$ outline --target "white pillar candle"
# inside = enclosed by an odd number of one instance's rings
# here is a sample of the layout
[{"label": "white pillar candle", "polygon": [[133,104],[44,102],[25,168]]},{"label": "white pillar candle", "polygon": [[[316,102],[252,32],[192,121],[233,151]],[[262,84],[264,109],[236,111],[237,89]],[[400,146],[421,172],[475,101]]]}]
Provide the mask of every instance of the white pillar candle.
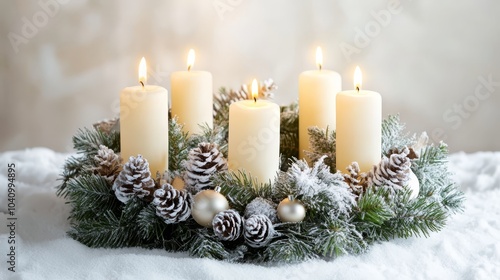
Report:
[{"label": "white pillar candle", "polygon": [[184,131],[190,134],[202,134],[201,126],[208,125],[211,129],[213,126],[213,93],[212,76],[210,72],[204,71],[192,71],[191,69],[194,63],[194,51],[191,49],[188,55],[188,70],[173,72],[171,78],[172,109],[171,110],[172,116],[177,116],[179,123],[184,125]]},{"label": "white pillar candle", "polygon": [[155,176],[156,172],[162,173],[168,169],[168,93],[166,89],[162,87],[153,85],[146,85],[147,74],[146,59],[142,58],[139,69],[139,80],[142,85],[124,88],[121,92],[120,97],[120,134],[121,156],[124,161],[128,161],[130,156],[136,157],[139,153],[148,160],[150,169],[152,176]]},{"label": "white pillar candle", "polygon": [[341,89],[341,77],[339,73],[329,70],[322,69],[322,52],[319,46],[316,53],[316,61],[319,69],[302,72],[299,77],[299,158],[305,158],[305,150],[310,151],[308,128],[316,126],[323,129],[327,128],[331,131],[336,129],[336,95]]},{"label": "white pillar candle", "polygon": [[253,100],[245,100],[236,102],[230,105],[229,120],[228,160],[229,168],[233,170],[241,169],[250,174],[260,183],[273,182],[279,167],[280,131],[280,109],[277,104],[264,100],[257,100],[258,85],[255,79],[252,85],[252,92]]},{"label": "white pillar candle", "polygon": [[381,159],[381,134],[382,112],[382,100],[380,94],[373,91],[361,90],[361,72],[358,66],[356,68],[354,82],[355,86],[355,90],[347,91],[343,91],[337,94],[337,118],[336,141],[336,167],[338,171],[346,172],[346,167],[355,161],[358,162],[361,172],[368,172],[374,165],[379,163]]}]

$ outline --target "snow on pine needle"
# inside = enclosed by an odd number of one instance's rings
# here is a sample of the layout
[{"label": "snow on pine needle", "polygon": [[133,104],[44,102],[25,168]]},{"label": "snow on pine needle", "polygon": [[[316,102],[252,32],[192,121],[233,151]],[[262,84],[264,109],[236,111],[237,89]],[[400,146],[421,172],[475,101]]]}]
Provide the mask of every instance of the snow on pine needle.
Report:
[{"label": "snow on pine needle", "polygon": [[306,161],[302,160],[298,160],[292,163],[290,167],[286,173],[282,173],[276,185],[276,191],[283,195],[288,194],[293,194],[303,202],[307,208],[315,212],[329,213],[333,217],[338,217],[342,215],[348,215],[356,204],[355,195],[351,192],[349,187],[344,181],[343,176],[339,173],[331,173],[328,165],[324,164],[324,156],[314,164],[313,167],[309,167]]}]

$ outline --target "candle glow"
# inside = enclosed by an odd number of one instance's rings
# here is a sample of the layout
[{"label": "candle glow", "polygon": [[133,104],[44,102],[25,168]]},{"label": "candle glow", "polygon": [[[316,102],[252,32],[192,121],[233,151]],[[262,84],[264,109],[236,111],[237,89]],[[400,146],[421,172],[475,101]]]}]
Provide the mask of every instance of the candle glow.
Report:
[{"label": "candle glow", "polygon": [[309,127],[318,127],[322,129],[336,130],[336,94],[342,90],[342,83],[340,74],[334,71],[327,69],[323,69],[323,55],[321,47],[318,46],[316,50],[316,64],[318,68],[314,70],[306,71],[302,72],[299,77],[299,159],[307,159],[305,151],[311,151],[309,135],[308,131]]},{"label": "candle glow", "polygon": [[354,74],[354,88],[359,92],[361,90],[362,80],[362,73],[359,67],[360,66],[356,66],[356,68]]},{"label": "candle glow", "polygon": [[123,160],[126,162],[131,156],[136,157],[140,154],[149,161],[149,167],[152,174],[159,172],[162,174],[168,169],[168,106],[169,101],[167,89],[156,85],[146,85],[147,77],[147,65],[144,56],[139,64],[138,73],[139,85],[124,88],[120,93],[120,152]]},{"label": "candle glow", "polygon": [[323,69],[322,68],[323,60],[323,56],[321,47],[318,46],[316,50],[316,63],[318,67],[319,70]]},{"label": "candle glow", "polygon": [[193,49],[190,49],[188,54],[187,63],[188,70],[189,72],[194,64],[195,58],[195,53]]},{"label": "candle glow", "polygon": [[252,99],[256,102],[258,95],[258,83],[256,79],[254,79],[252,83],[251,90],[251,95]]},{"label": "candle glow", "polygon": [[229,110],[228,161],[228,168],[235,171],[242,168],[260,183],[273,182],[279,168],[280,128],[280,106],[267,100],[260,100],[257,102],[257,97],[259,86],[258,82],[254,79],[251,86],[252,99],[240,100],[231,104]]},{"label": "candle glow", "polygon": [[[356,67],[353,80],[355,89],[346,91],[339,92],[336,97],[336,118],[337,122],[336,133],[336,166],[337,170],[345,170],[353,162],[357,162],[361,172],[369,172],[374,166],[380,162],[382,152],[381,150],[382,106],[382,100],[381,95],[377,92],[361,89],[362,83],[362,74],[360,68]],[[363,135],[363,137],[358,136]]]},{"label": "candle glow", "polygon": [[144,57],[142,57],[142,58],[139,65],[138,76],[139,83],[144,87],[147,81],[147,66],[146,61]]},{"label": "candle glow", "polygon": [[171,74],[171,115],[177,117],[177,122],[183,125],[183,131],[189,134],[202,134],[205,126],[213,127],[213,85],[211,73],[206,71],[195,71],[193,67],[195,60],[195,51],[191,48],[187,55],[187,68],[182,71],[176,71]]}]

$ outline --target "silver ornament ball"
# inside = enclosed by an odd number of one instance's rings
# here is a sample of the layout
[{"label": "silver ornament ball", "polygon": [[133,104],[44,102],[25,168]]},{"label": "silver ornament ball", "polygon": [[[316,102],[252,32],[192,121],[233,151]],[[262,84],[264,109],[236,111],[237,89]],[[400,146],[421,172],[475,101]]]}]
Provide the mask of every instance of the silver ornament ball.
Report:
[{"label": "silver ornament ball", "polygon": [[212,226],[212,221],[216,214],[222,211],[229,209],[229,204],[227,200],[223,195],[219,193],[221,187],[218,187],[214,190],[207,190],[201,191],[194,196],[192,207],[192,216],[197,223],[204,227],[211,228]]},{"label": "silver ornament ball", "polygon": [[411,190],[412,192],[410,196],[410,199],[414,199],[418,197],[419,191],[419,181],[416,175],[410,170],[409,179],[408,181],[407,188]]},{"label": "silver ornament ball", "polygon": [[291,223],[301,222],[305,218],[306,212],[305,208],[299,201],[295,200],[293,196],[289,196],[280,202],[277,210],[279,219],[283,222],[293,222]]}]

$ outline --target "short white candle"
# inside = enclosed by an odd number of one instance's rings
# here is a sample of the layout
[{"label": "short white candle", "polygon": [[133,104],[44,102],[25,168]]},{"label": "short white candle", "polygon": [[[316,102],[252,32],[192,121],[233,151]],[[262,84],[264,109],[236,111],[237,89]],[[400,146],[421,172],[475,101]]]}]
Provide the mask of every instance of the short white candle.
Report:
[{"label": "short white candle", "polygon": [[341,77],[339,73],[330,70],[322,69],[323,60],[321,48],[318,47],[316,53],[316,62],[318,66],[318,70],[314,70],[302,72],[299,77],[299,158],[305,158],[305,150],[310,151],[308,128],[316,126],[323,129],[328,128],[330,132],[336,129],[336,95],[341,89]]},{"label": "short white candle", "polygon": [[178,122],[184,126],[184,131],[193,134],[202,134],[202,129],[200,126],[208,125],[211,129],[213,126],[213,91],[212,76],[210,72],[204,71],[191,71],[194,64],[195,54],[192,48],[188,55],[188,71],[181,71],[173,72],[171,76],[172,106],[171,110],[172,116],[177,116]]},{"label": "short white candle", "polygon": [[354,82],[355,90],[343,91],[337,94],[337,112],[336,147],[336,167],[338,171],[346,172],[346,167],[355,161],[358,162],[361,172],[368,172],[374,165],[379,163],[381,159],[381,133],[382,111],[382,100],[380,94],[373,91],[361,90],[361,72],[358,66],[356,68]]},{"label": "short white candle", "polygon": [[241,169],[250,174],[261,183],[273,182],[279,167],[280,131],[280,109],[277,104],[264,100],[257,100],[258,89],[258,85],[255,79],[252,85],[252,92],[253,100],[245,100],[236,102],[230,105],[229,120],[228,161],[229,169],[234,170]]},{"label": "short white candle", "polygon": [[139,82],[143,85],[124,88],[121,92],[120,97],[120,134],[121,156],[124,161],[128,161],[130,156],[136,157],[139,153],[148,160],[150,169],[152,176],[155,176],[156,172],[162,173],[168,169],[168,93],[166,89],[162,87],[153,85],[146,85],[147,75],[146,59],[142,58],[139,68]]}]

